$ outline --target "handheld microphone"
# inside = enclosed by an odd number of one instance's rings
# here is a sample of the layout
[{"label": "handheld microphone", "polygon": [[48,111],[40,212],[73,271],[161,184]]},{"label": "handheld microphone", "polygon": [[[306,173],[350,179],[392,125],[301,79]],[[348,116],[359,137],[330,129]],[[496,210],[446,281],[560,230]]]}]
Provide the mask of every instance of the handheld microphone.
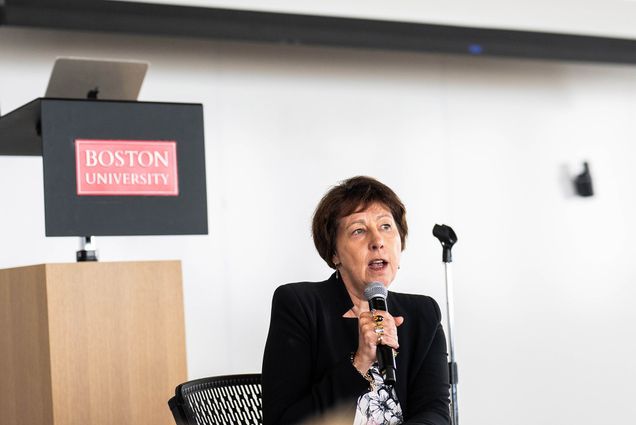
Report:
[{"label": "handheld microphone", "polygon": [[[394,351],[391,347],[384,345],[377,345],[377,358],[380,372],[383,376],[385,384],[395,385],[396,381],[396,367]],[[363,294],[369,303],[370,310],[379,310],[388,312],[388,309],[386,300],[388,292],[384,285],[379,282],[371,282],[366,287]]]}]

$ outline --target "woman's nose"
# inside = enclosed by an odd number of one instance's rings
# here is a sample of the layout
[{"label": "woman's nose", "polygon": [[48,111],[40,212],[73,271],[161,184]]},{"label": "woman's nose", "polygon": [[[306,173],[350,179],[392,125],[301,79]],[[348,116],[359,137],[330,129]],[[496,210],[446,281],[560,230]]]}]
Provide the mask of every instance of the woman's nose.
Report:
[{"label": "woman's nose", "polygon": [[383,239],[380,233],[376,231],[373,231],[371,235],[370,248],[371,250],[375,250],[379,249],[383,247]]}]

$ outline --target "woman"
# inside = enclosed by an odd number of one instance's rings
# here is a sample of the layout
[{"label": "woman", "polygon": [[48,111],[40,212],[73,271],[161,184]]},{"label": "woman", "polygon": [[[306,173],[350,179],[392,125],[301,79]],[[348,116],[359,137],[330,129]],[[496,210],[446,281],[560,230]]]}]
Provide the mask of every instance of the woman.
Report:
[{"label": "woman", "polygon": [[[449,424],[449,382],[445,339],[440,321],[441,315],[437,303],[430,297],[389,292],[387,299],[388,311],[370,311],[363,289],[371,282],[381,282],[387,289],[393,281],[400,266],[400,258],[408,232],[404,206],[392,190],[377,180],[367,177],[354,177],[331,189],[320,201],[313,218],[312,231],[315,245],[320,255],[336,272],[325,282],[300,282],[281,286],[274,293],[270,327],[263,360],[263,412],[265,425],[299,423],[337,408],[351,409],[351,424]],[[396,351],[397,378],[395,386],[386,385],[378,371],[376,353],[378,345],[387,345]]]}]

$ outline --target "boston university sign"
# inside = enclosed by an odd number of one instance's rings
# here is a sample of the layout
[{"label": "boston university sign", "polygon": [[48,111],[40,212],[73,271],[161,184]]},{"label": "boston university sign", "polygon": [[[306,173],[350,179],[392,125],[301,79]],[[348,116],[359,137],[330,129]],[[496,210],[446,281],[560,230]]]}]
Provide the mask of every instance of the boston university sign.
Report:
[{"label": "boston university sign", "polygon": [[97,140],[75,139],[75,150],[77,185],[77,196],[96,195],[134,195],[157,196],[179,196],[177,157],[175,141],[108,140]]}]

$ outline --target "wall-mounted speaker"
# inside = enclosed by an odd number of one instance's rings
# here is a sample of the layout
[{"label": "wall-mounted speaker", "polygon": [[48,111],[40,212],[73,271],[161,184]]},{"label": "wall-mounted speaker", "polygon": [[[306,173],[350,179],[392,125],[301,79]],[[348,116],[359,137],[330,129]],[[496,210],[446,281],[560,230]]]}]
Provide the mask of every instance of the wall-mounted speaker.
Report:
[{"label": "wall-mounted speaker", "polygon": [[574,180],[574,184],[576,193],[580,196],[585,197],[590,197],[594,195],[592,180],[588,162],[584,162],[583,165],[584,168],[582,173],[579,174]]}]

